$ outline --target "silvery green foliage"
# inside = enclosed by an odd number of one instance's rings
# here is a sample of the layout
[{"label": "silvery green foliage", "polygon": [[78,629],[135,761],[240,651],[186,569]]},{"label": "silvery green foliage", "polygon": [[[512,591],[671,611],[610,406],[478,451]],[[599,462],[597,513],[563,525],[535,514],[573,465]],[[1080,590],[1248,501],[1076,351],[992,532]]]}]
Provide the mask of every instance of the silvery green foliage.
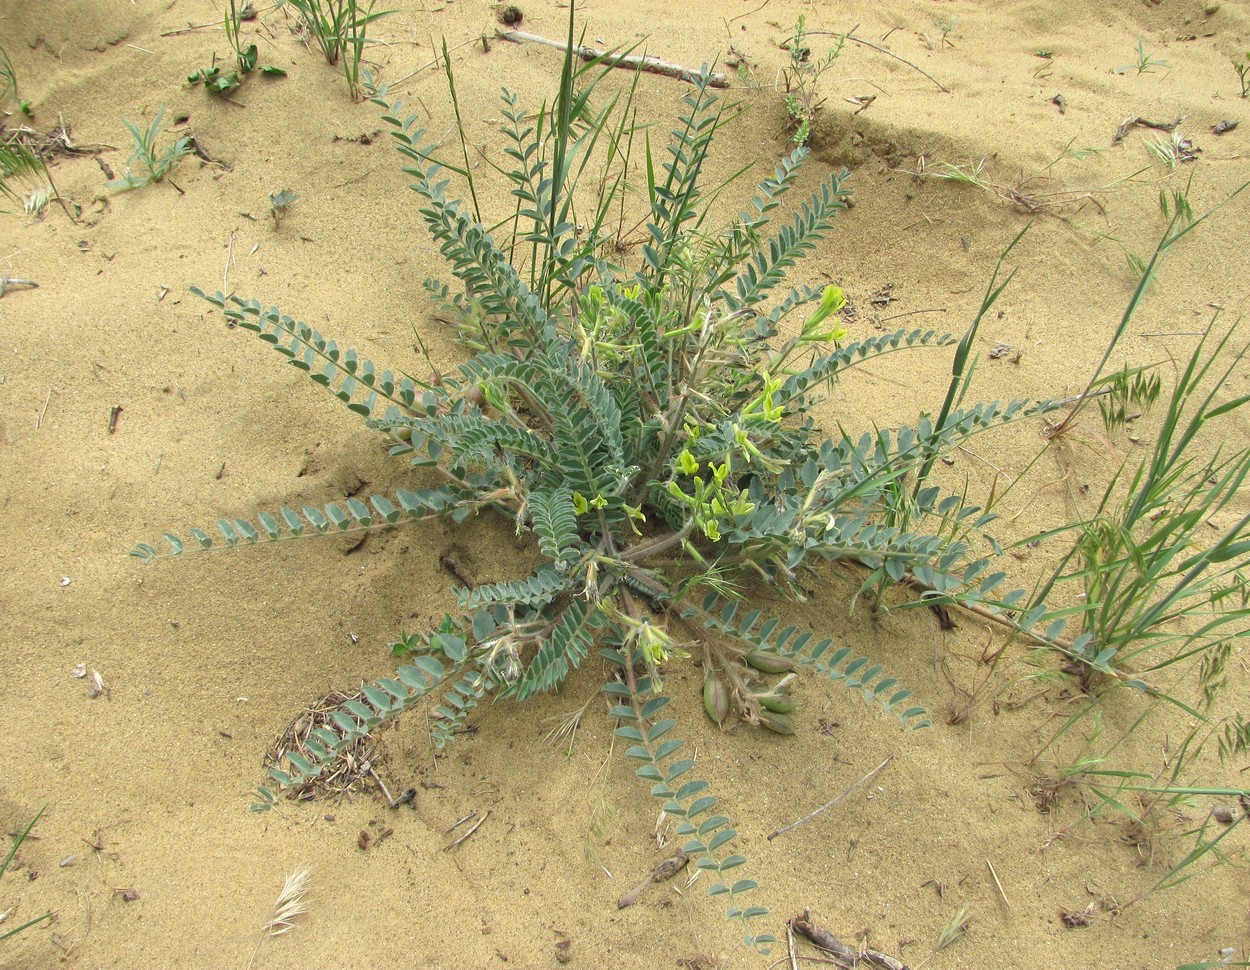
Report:
[{"label": "silvery green foliage", "polygon": [[172,144],[159,149],[156,142],[164,130],[163,117],[165,105],[160,105],[146,129],[123,119],[123,123],[132,138],[134,150],[128,161],[126,173],[120,178],[106,182],[106,188],[135,189],[164,179],[183,158],[192,153],[191,138],[186,135],[179,136]]},{"label": "silvery green foliage", "polygon": [[[308,741],[309,758],[292,752],[268,774],[280,790],[316,777],[346,744],[429,698],[437,716],[433,740],[441,747],[487,694],[519,701],[558,687],[595,652],[608,663],[607,693],[629,756],[677,825],[685,846],[757,948],[773,939],[750,928],[766,911],[741,900],[756,884],[729,874],[747,860],[731,849],[735,834],[666,715],[662,665],[683,653],[669,622],[708,632],[701,640],[709,712],[720,722],[731,707],[749,723],[792,734],[791,701],[769,675],[805,664],[898,716],[910,728],[930,722],[880,666],[829,640],[737,606],[737,588],[752,581],[803,599],[803,577],[821,562],[848,559],[868,566],[870,581],[923,583],[937,599],[989,600],[1004,576],[990,568],[989,516],[923,482],[935,458],[973,433],[1049,407],[1016,402],[957,407],[971,341],[920,329],[845,342],[839,288],[782,287],[788,273],[824,237],[845,205],[847,172],[833,173],[774,227],[772,223],[809,153],[800,147],[759,184],[748,206],[723,230],[709,227],[701,176],[717,130],[734,112],[702,78],[690,91],[663,153],[637,146],[630,97],[595,108],[590,95],[606,67],[575,67],[569,56],[556,101],[531,116],[514,93],[504,91],[502,133],[515,210],[490,232],[475,202],[452,197],[451,179],[458,175],[475,201],[472,168],[446,162],[403,108],[375,87],[429,231],[463,289],[426,281],[473,355],[438,384],[424,385],[380,367],[281,312],[232,295],[200,293],[239,327],[252,331],[392,442],[392,453],[437,476],[437,485],[218,523],[220,538],[192,529],[193,549],[386,528],[404,521],[497,512],[534,541],[542,562],[530,575],[454,591],[455,608],[439,629],[407,636],[392,649],[406,660],[395,676],[369,686]],[[812,413],[826,385],[857,363],[896,351],[956,346],[956,379],[938,419],[858,437],[823,434]],[[648,212],[638,255],[627,263],[618,220],[626,179],[610,163],[642,151]],[[575,188],[596,148],[605,148],[609,163],[590,208],[574,209]],[[908,514],[886,522],[880,510],[910,476]],[[167,554],[145,544],[133,553],[145,561],[185,551],[184,540],[167,534]],[[269,808],[276,795],[263,787],[257,808]],[[937,532],[916,531],[911,523],[935,520]]]}]

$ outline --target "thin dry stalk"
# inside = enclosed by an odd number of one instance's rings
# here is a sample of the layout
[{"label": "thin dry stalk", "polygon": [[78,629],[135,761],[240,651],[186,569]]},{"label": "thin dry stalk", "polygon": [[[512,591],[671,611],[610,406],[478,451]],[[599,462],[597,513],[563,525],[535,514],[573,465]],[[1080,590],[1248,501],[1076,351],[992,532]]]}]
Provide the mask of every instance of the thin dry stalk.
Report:
[{"label": "thin dry stalk", "polygon": [[987,859],[986,863],[993,878],[994,882],[1003,901],[1009,912],[1012,908],[1006,894],[1005,890],[991,861]]},{"label": "thin dry stalk", "polygon": [[[862,946],[857,949],[843,943],[829,932],[812,921],[810,908],[789,921],[791,950],[793,950],[793,932],[796,931],[830,956],[830,960],[818,960],[808,957],[802,958],[807,962],[830,963],[845,970],[858,970],[863,967],[875,970],[911,970],[906,964],[884,953]],[[791,962],[795,962],[792,951]]]},{"label": "thin dry stalk", "polygon": [[821,813],[835,805],[844,798],[870,781],[889,764],[893,756],[891,755],[875,768],[859,780],[847,788],[834,798],[824,804],[806,816],[784,827],[769,834],[767,840],[771,840],[811,820]]},{"label": "thin dry stalk", "polygon": [[[587,62],[600,61],[605,64],[630,70],[640,70],[690,82],[697,81],[699,71],[649,55],[618,54],[608,51],[575,45],[570,49],[575,56]],[[570,50],[566,42],[551,39],[523,31],[496,29],[495,36],[506,41],[517,43],[529,42],[561,50]],[[711,72],[709,84],[715,88],[727,88],[729,84],[724,74],[719,72]]]},{"label": "thin dry stalk", "polygon": [[476,832],[479,827],[485,822],[492,812],[488,810],[474,825],[450,844],[444,848],[444,851],[449,851],[460,845]]},{"label": "thin dry stalk", "polygon": [[[834,31],[824,31],[815,30],[807,32],[809,36],[822,35],[843,37],[848,41],[870,48],[897,60],[921,74],[930,80],[944,93],[950,93],[950,89],[940,82],[917,65],[885,47],[857,36],[850,32],[844,34]],[[858,28],[857,24],[852,31]]]}]

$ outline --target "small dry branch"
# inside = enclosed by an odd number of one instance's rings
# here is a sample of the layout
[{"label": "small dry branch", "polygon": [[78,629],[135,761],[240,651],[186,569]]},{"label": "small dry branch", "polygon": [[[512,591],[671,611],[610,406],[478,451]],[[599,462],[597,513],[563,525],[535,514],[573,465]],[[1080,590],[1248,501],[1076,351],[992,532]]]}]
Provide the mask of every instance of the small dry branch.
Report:
[{"label": "small dry branch", "polygon": [[811,922],[811,912],[809,908],[801,914],[792,918],[789,925],[796,932],[832,956],[835,964],[848,970],[910,970],[905,964],[885,954],[869,949],[855,949],[843,943],[826,930]]},{"label": "small dry branch", "polygon": [[653,884],[671,879],[689,863],[690,856],[683,852],[679,853],[662,862],[651,871],[637,887],[619,898],[617,904],[619,908],[625,908],[635,903],[643,891]]},{"label": "small dry branch", "polygon": [[[640,70],[694,83],[699,77],[698,71],[648,55],[615,54],[611,52],[573,44],[571,50],[574,55],[587,62],[599,60],[611,66],[632,70]],[[566,42],[554,40],[523,31],[496,29],[496,37],[514,43],[535,43],[563,51],[571,49]],[[717,88],[727,88],[729,84],[725,74],[713,71],[710,76],[710,86]]]},{"label": "small dry branch", "polygon": [[455,848],[461,844],[474,834],[483,823],[489,818],[491,811],[487,810],[483,816],[465,832],[451,843],[445,847],[443,851],[449,851]]},{"label": "small dry branch", "polygon": [[[815,30],[806,32],[809,37],[818,35],[842,37],[847,41],[870,48],[897,60],[921,74],[932,82],[944,93],[950,93],[950,89],[917,65],[887,48],[849,32],[844,34],[834,31],[820,31]],[[851,30],[857,29],[858,25]]]},{"label": "small dry branch", "polygon": [[1172,121],[1164,122],[1151,121],[1139,116],[1131,116],[1117,130],[1113,138],[1113,143],[1120,143],[1135,126],[1141,126],[1164,132],[1172,132],[1184,121],[1186,116],[1182,116]]}]

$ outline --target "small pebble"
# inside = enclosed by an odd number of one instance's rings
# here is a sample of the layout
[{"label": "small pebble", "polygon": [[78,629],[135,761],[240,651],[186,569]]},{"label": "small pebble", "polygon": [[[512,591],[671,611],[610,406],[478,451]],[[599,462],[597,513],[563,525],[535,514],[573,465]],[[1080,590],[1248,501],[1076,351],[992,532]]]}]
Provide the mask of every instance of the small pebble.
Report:
[{"label": "small pebble", "polygon": [[1228,806],[1219,806],[1213,810],[1212,815],[1214,819],[1222,824],[1229,825],[1236,819],[1236,810]]}]

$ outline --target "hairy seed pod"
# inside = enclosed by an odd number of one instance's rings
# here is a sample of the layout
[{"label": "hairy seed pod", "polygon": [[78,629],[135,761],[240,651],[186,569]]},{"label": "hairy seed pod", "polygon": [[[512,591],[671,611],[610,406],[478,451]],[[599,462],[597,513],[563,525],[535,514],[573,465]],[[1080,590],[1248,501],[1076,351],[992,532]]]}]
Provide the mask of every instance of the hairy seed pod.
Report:
[{"label": "hairy seed pod", "polygon": [[755,699],[766,711],[782,714],[792,713],[796,706],[795,700],[787,696],[770,692],[755,695]]},{"label": "hairy seed pod", "polygon": [[714,674],[708,673],[705,677],[703,692],[703,702],[706,713],[718,726],[722,725],[724,720],[728,715],[730,707],[730,690],[723,680]]},{"label": "hairy seed pod", "polygon": [[784,715],[765,710],[760,712],[760,721],[763,726],[776,733],[784,735],[793,735],[796,731],[792,721]]},{"label": "hairy seed pod", "polygon": [[769,673],[783,673],[795,669],[795,662],[791,659],[772,652],[757,649],[746,655],[745,660],[750,666],[762,672]]},{"label": "hairy seed pod", "polygon": [[392,430],[392,436],[397,440],[406,443],[410,443],[412,438],[412,427],[397,427]]},{"label": "hairy seed pod", "polygon": [[485,396],[479,384],[473,384],[464,391],[463,398],[468,404],[481,408],[484,408],[486,404]]}]

